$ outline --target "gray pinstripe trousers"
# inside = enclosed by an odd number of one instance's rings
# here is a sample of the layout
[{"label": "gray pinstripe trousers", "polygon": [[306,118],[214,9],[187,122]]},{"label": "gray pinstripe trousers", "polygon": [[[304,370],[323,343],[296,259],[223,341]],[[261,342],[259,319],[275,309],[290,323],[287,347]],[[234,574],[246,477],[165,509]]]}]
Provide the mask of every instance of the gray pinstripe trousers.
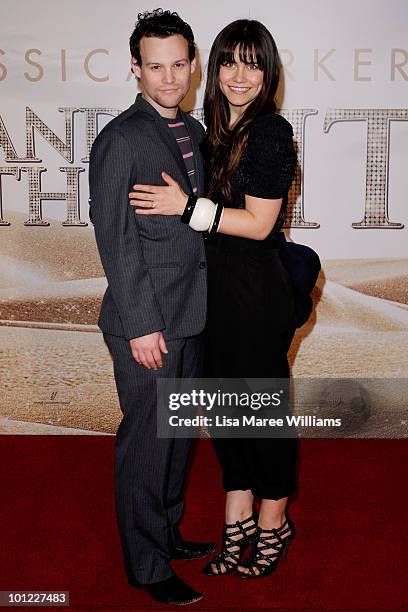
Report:
[{"label": "gray pinstripe trousers", "polygon": [[173,573],[170,565],[172,550],[184,508],[183,488],[191,439],[158,439],[156,433],[156,377],[197,377],[201,375],[203,352],[202,335],[166,342],[169,353],[163,356],[164,366],[159,370],[147,370],[133,359],[129,342],[123,338],[104,333],[104,338],[114,361],[114,375],[123,417],[116,434],[115,455],[115,478],[116,510],[126,572],[129,580],[145,584],[153,583],[170,577]]}]

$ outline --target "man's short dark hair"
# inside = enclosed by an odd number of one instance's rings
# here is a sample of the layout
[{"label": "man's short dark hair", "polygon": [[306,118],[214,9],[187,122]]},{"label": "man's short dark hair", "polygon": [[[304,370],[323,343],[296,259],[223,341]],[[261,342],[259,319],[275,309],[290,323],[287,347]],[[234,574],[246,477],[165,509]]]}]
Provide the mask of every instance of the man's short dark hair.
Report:
[{"label": "man's short dark hair", "polygon": [[180,35],[184,37],[188,44],[188,50],[190,63],[194,59],[196,50],[194,40],[194,36],[191,27],[175,12],[158,8],[150,12],[139,13],[135,28],[131,36],[129,41],[131,56],[135,59],[140,67],[142,62],[140,52],[140,42],[143,37],[151,37],[166,38],[173,35]]}]

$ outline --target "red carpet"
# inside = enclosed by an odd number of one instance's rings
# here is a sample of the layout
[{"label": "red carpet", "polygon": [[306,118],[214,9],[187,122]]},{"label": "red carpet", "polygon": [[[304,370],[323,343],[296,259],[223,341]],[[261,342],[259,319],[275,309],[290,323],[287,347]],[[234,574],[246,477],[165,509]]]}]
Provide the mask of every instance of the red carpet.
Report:
[{"label": "red carpet", "polygon": [[[176,562],[174,566],[181,576],[206,594],[206,598],[190,609],[213,610],[408,610],[407,572],[408,564],[407,511],[408,505],[408,440],[301,440],[299,494],[291,503],[291,514],[299,532],[290,549],[287,563],[281,565],[275,575],[259,581],[245,581],[233,576],[218,578],[206,577],[199,573],[204,561]],[[164,608],[155,604],[142,592],[128,587],[124,574],[114,512],[113,483],[113,437],[1,436],[1,557],[0,590],[70,590],[71,609],[111,611],[121,609],[146,610]],[[199,442],[187,496],[187,510],[183,529],[185,537],[219,540],[222,525],[223,501],[219,473],[211,443],[203,440]]]}]

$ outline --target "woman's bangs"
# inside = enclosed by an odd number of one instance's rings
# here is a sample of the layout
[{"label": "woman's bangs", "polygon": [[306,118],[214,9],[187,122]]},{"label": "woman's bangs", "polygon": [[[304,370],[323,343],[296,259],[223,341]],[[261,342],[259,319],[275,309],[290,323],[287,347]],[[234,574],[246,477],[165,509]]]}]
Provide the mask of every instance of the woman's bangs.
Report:
[{"label": "woman's bangs", "polygon": [[225,42],[224,46],[219,55],[219,64],[221,65],[235,62],[235,50],[238,46],[239,52],[239,57],[240,61],[246,64],[257,64],[260,70],[263,71],[265,66],[264,54],[263,54],[259,44],[249,39],[245,40],[239,39],[232,39]]}]

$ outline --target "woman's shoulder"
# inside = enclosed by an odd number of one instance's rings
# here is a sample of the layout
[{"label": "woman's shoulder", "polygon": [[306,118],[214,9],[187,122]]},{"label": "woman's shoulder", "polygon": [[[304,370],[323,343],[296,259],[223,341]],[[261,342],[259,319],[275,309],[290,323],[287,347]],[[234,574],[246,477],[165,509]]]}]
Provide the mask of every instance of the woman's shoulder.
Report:
[{"label": "woman's shoulder", "polygon": [[249,177],[250,191],[246,191],[247,195],[252,195],[262,198],[279,198],[286,194],[293,179],[296,167],[296,154],[294,146],[292,126],[285,118],[277,113],[267,113],[257,117],[251,127],[245,157],[246,171]]},{"label": "woman's shoulder", "polygon": [[246,153],[246,157],[250,160],[258,161],[260,156],[265,156],[268,160],[285,151],[291,155],[293,147],[293,130],[291,124],[281,115],[272,112],[260,115],[254,120],[249,132]]},{"label": "woman's shoulder", "polygon": [[292,126],[286,118],[275,112],[271,112],[256,116],[254,121],[251,127],[250,134],[251,135],[257,138],[267,139],[274,135],[277,136],[293,136],[293,131]]}]

